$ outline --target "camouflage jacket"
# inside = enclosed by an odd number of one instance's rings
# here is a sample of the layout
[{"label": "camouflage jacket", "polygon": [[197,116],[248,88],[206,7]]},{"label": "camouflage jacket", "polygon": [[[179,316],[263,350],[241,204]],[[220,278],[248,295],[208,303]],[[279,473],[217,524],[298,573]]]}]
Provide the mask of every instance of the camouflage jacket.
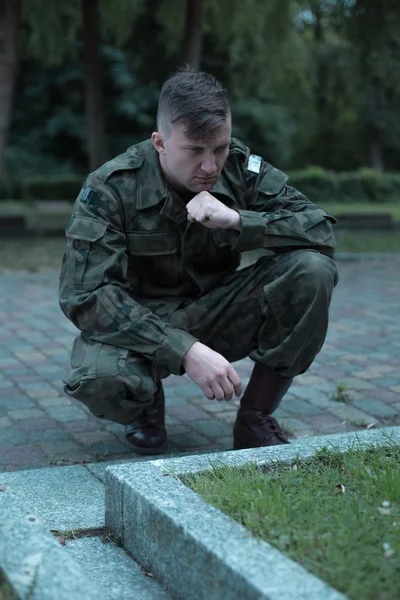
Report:
[{"label": "camouflage jacket", "polygon": [[64,313],[84,334],[94,340],[139,352],[174,373],[180,374],[182,357],[196,339],[188,333],[174,328],[160,317],[163,311],[157,310],[163,303],[173,309],[183,301],[204,294],[233,272],[240,265],[240,252],[263,248],[273,253],[308,247],[333,257],[334,241],[331,222],[335,220],[287,183],[288,176],[254,155],[238,140],[232,139],[229,155],[220,178],[210,193],[241,214],[242,231],[207,229],[199,223],[188,223],[185,203],[167,186],[159,167],[158,155],[149,140],[133,146],[88,176],[75,203],[70,221],[66,229],[66,244],[60,275],[60,304]]}]

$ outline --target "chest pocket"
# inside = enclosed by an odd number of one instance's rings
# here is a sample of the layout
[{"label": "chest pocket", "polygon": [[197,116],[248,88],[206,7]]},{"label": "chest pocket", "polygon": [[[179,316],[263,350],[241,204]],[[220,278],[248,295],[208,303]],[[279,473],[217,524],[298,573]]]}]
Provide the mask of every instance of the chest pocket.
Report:
[{"label": "chest pocket", "polygon": [[131,232],[126,234],[127,238],[128,251],[130,255],[131,266],[133,270],[138,271],[146,278],[158,282],[156,283],[170,284],[175,282],[176,276],[178,269],[178,239],[176,233],[169,231],[164,232]]}]

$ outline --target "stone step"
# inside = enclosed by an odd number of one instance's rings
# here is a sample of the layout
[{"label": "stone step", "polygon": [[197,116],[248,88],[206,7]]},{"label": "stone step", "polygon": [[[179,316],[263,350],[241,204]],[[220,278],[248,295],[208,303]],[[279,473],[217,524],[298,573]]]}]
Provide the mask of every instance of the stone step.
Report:
[{"label": "stone step", "polygon": [[[171,596],[161,588],[151,573],[147,573],[121,548],[112,541],[102,541],[102,531],[104,527],[104,489],[103,478],[106,465],[96,464],[39,469],[0,474],[0,581],[2,571],[20,595],[34,587],[33,600],[53,600],[56,588],[59,600],[76,600],[96,598],[100,600],[171,600]],[[25,569],[25,563],[30,566],[34,559],[36,569],[40,567],[40,576],[37,582],[35,569]],[[65,546],[57,542],[55,535],[65,539]],[[67,585],[72,576],[74,583],[73,589]],[[21,583],[22,574],[26,580]]]},{"label": "stone step", "polygon": [[112,542],[105,542],[98,537],[89,537],[66,541],[66,550],[80,565],[83,571],[103,589],[107,600],[171,600],[171,596],[161,588],[150,573],[146,573],[123,549]]}]

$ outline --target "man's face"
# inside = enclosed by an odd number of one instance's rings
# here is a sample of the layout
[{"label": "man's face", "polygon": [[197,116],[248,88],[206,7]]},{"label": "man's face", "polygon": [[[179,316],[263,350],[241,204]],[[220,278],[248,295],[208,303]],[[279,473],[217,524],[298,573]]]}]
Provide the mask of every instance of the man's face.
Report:
[{"label": "man's face", "polygon": [[195,141],[187,136],[185,123],[179,122],[171,125],[171,130],[166,137],[160,132],[152,134],[153,143],[160,156],[160,162],[163,173],[169,183],[179,192],[189,191],[195,194],[205,191],[209,191],[214,185],[220,175],[228,155],[231,136],[231,120],[229,116],[224,124],[219,127],[210,137],[202,141]]}]

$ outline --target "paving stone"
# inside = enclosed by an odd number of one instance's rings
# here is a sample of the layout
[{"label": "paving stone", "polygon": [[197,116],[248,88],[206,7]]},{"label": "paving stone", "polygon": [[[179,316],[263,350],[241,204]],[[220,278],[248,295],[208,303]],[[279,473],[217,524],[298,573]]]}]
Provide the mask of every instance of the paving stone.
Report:
[{"label": "paving stone", "polygon": [[187,404],[187,399],[177,394],[178,393],[174,394],[168,393],[168,396],[166,393],[165,399],[165,403],[168,411],[168,407],[177,406],[186,406]]},{"label": "paving stone", "polygon": [[347,404],[343,404],[333,409],[328,409],[333,415],[340,419],[342,419],[358,425],[365,424],[378,423],[377,419],[356,407]]},{"label": "paving stone", "polygon": [[285,429],[291,433],[293,431],[294,434],[310,430],[310,425],[302,420],[290,417],[286,417],[281,419],[280,420],[280,425]]},{"label": "paving stone", "polygon": [[12,424],[9,418],[7,417],[0,417],[0,429],[7,428],[12,426]]},{"label": "paving stone", "polygon": [[103,431],[91,431],[93,432],[76,433],[72,433],[72,436],[80,443],[89,445],[98,443],[99,442],[105,443],[110,442],[115,442],[116,440],[115,436],[111,432]]},{"label": "paving stone", "polygon": [[[8,429],[3,429],[5,428],[0,429],[0,447],[19,445],[24,444],[26,440],[25,439],[21,432],[11,427]],[[0,460],[2,460],[1,456]]]},{"label": "paving stone", "polygon": [[48,396],[50,397],[38,398],[37,400],[38,404],[43,407],[56,406],[62,407],[67,406],[69,406],[73,403],[65,396]]},{"label": "paving stone", "polygon": [[74,455],[79,454],[83,454],[82,446],[71,439],[70,440],[60,441],[45,441],[37,443],[37,447],[47,456],[53,457],[54,456],[67,456],[73,453]]},{"label": "paving stone", "polygon": [[174,435],[169,436],[170,441],[180,448],[184,448],[205,447],[210,444],[210,440],[196,432],[187,432],[186,433]]},{"label": "paving stone", "polygon": [[45,418],[46,414],[42,411],[36,408],[25,408],[27,409],[8,410],[8,414],[11,419],[16,421],[21,420],[30,419]]},{"label": "paving stone", "polygon": [[25,432],[26,437],[32,442],[58,442],[72,440],[72,439],[65,430],[58,428],[59,429],[37,430],[29,430]]},{"label": "paving stone", "polygon": [[[288,398],[293,397],[300,398],[308,401],[320,406],[321,399],[328,397],[326,393],[318,389],[311,387],[293,385],[290,389],[290,395],[284,397],[284,401]],[[289,404],[288,409],[289,411]],[[289,401],[292,402],[292,400]]]},{"label": "paving stone", "polygon": [[197,421],[193,422],[191,426],[197,431],[201,434],[210,437],[229,436],[232,432],[232,428],[229,424],[215,420],[207,420],[203,421]]},{"label": "paving stone", "polygon": [[99,442],[92,444],[87,447],[87,451],[91,453],[91,455],[97,458],[97,460],[104,460],[113,455],[117,455],[130,454],[133,452],[133,448],[127,443],[123,443],[122,441],[114,440],[116,441]]},{"label": "paving stone", "polygon": [[54,387],[49,387],[49,388],[38,390],[28,390],[26,391],[27,395],[33,398],[53,397],[56,395],[57,391]]},{"label": "paving stone", "polygon": [[95,421],[95,420],[91,418],[75,420],[64,421],[63,424],[66,430],[71,433],[74,432],[85,432],[94,431],[101,427],[106,423],[110,423],[107,421],[104,422],[99,420]]},{"label": "paving stone", "polygon": [[18,428],[21,430],[46,430],[54,428],[55,424],[54,420],[47,418],[39,418],[35,419],[26,419],[18,421]]},{"label": "paving stone", "polygon": [[177,418],[185,422],[210,418],[208,414],[204,411],[194,406],[188,405],[183,407],[179,406],[173,406],[168,409],[168,413],[172,416]]},{"label": "paving stone", "polygon": [[9,380],[4,379],[0,379],[0,389],[5,389],[14,387],[13,386],[13,382]]},{"label": "paving stone", "polygon": [[368,396],[377,399],[381,400],[390,404],[398,402],[400,399],[400,394],[387,389],[381,388],[373,388],[368,391]]},{"label": "paving stone", "polygon": [[378,418],[392,417],[397,415],[398,411],[394,407],[383,402],[372,398],[364,397],[353,401],[353,404],[362,410],[371,415]]},{"label": "paving stone", "polygon": [[16,396],[20,396],[21,394],[21,389],[18,389],[20,388],[13,386],[15,387],[4,388],[6,389],[0,389],[0,401],[4,398],[10,398]]},{"label": "paving stone", "polygon": [[216,417],[230,424],[231,428],[237,416],[237,411],[236,409],[234,410],[226,410],[223,412],[217,414]]},{"label": "paving stone", "polygon": [[314,429],[315,427],[315,432],[323,434],[334,433],[346,430],[346,426],[338,417],[328,414],[324,413],[324,414],[310,416],[307,421]]},{"label": "paving stone", "polygon": [[389,377],[380,377],[382,378],[378,378],[371,380],[371,384],[378,386],[386,387],[390,387],[398,385],[400,380],[399,378]]},{"label": "paving stone", "polygon": [[32,468],[45,466],[47,462],[45,455],[38,449],[31,447],[28,450],[25,444],[22,446],[8,447],[1,450],[0,460],[4,470],[27,469],[32,469]]},{"label": "paving stone", "polygon": [[86,413],[82,410],[74,406],[56,407],[51,406],[46,408],[46,411],[49,416],[57,421],[67,421],[79,419],[87,419]]},{"label": "paving stone", "polygon": [[6,397],[0,398],[0,408],[2,408],[10,410],[14,409],[31,408],[35,408],[35,404],[29,397],[19,394],[21,395],[14,395],[10,397]]},{"label": "paving stone", "polygon": [[301,416],[312,415],[318,414],[321,412],[321,408],[306,401],[294,398],[287,402],[283,401],[282,405],[285,410],[289,411],[294,414],[297,414]]}]

